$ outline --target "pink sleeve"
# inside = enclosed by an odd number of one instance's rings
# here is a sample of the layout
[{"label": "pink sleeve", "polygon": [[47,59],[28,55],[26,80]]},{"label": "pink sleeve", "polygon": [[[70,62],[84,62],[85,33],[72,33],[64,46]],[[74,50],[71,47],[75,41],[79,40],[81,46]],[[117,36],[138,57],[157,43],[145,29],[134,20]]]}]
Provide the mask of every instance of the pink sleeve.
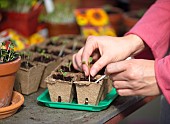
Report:
[{"label": "pink sleeve", "polygon": [[[155,62],[155,68],[156,78],[159,86],[162,92],[166,98],[169,103],[170,103],[170,57],[169,55],[165,57],[164,57],[167,53],[170,46],[170,0],[157,0],[157,2],[151,6],[151,8],[147,11],[143,17],[127,34],[135,34],[142,38],[144,42],[148,45],[156,61]],[[150,53],[146,51],[141,54],[147,55],[151,54]]]}]

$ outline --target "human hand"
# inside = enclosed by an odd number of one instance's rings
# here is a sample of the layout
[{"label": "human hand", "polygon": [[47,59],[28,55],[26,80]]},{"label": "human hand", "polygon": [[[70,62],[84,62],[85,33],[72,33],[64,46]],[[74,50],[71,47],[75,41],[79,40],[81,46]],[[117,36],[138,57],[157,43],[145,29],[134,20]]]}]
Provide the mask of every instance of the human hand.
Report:
[{"label": "human hand", "polygon": [[[79,70],[84,71],[86,76],[87,76],[90,74],[93,76],[95,76],[99,70],[100,70],[108,64],[113,62],[117,62],[118,61],[123,60],[132,55],[132,56],[138,53],[144,49],[144,44],[142,40],[142,39],[135,35],[131,34],[123,37],[119,37],[101,36],[89,36],[84,47],[75,54],[73,56],[73,65],[75,69]],[[95,59],[96,61],[95,62],[89,70],[87,63],[90,56],[92,56],[94,61]],[[85,63],[87,64],[82,64],[83,61],[87,62]]]},{"label": "human hand", "polygon": [[154,65],[154,61],[152,60],[134,59],[130,59],[132,60],[128,60],[112,63],[106,66],[106,75],[109,75],[110,78],[113,82],[113,87],[115,87],[116,88],[119,95],[122,96],[130,96],[137,95],[148,96],[159,95],[161,92],[158,86],[155,75]]}]

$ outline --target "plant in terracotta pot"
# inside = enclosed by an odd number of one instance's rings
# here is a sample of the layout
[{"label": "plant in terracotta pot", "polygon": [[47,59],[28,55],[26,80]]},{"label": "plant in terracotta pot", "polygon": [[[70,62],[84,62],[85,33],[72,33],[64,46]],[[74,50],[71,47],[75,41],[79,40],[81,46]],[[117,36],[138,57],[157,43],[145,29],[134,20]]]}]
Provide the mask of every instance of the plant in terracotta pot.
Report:
[{"label": "plant in terracotta pot", "polygon": [[2,39],[0,39],[0,108],[2,107],[9,106],[11,101],[13,90],[15,78],[16,73],[18,70],[20,66],[21,59],[18,53],[14,51],[15,42],[9,39],[10,40],[5,41]]},{"label": "plant in terracotta pot", "polygon": [[17,91],[23,94],[28,95],[37,91],[38,90],[42,75],[45,67],[44,66],[37,63],[33,63],[31,60],[31,56],[34,54],[28,51],[24,51],[20,53],[21,55],[22,60],[21,62],[21,66],[17,73],[14,87],[16,91]]},{"label": "plant in terracotta pot", "polygon": [[74,14],[73,12],[76,6],[75,2],[71,2],[71,0],[68,0],[64,2],[61,0],[59,0],[54,2],[54,9],[53,11],[48,13],[49,12],[45,11],[41,14],[40,19],[46,23],[49,32],[49,36],[55,36],[65,34],[80,34],[79,26],[77,24],[75,20]]},{"label": "plant in terracotta pot", "polygon": [[31,35],[36,32],[36,29],[38,25],[38,17],[42,8],[39,3],[38,0],[7,0],[9,5],[4,9],[4,7],[2,11],[3,19],[0,26],[0,30],[4,30],[5,29],[10,28],[14,29],[23,35],[27,37]]}]

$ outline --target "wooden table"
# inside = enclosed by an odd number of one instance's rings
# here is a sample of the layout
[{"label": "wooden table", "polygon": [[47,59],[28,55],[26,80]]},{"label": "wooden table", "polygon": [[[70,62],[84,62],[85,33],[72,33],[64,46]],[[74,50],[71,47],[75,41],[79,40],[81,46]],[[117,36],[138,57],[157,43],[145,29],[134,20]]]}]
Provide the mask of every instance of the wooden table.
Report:
[{"label": "wooden table", "polygon": [[37,102],[37,97],[46,89],[38,89],[40,90],[36,93],[32,94],[28,96],[23,96],[25,97],[25,101],[23,106],[21,107],[17,113],[10,117],[2,120],[0,120],[0,124],[42,124],[40,123],[49,124],[77,124],[81,123],[86,124],[95,124],[93,123],[102,124],[104,123],[109,124],[113,124],[117,123],[130,114],[144,105],[153,100],[157,96],[153,97],[141,97],[137,96],[125,97],[120,97],[120,96],[115,99],[108,108],[104,110],[99,112],[95,112],[81,111],[75,110],[59,109],[49,108],[45,106],[41,103]]}]

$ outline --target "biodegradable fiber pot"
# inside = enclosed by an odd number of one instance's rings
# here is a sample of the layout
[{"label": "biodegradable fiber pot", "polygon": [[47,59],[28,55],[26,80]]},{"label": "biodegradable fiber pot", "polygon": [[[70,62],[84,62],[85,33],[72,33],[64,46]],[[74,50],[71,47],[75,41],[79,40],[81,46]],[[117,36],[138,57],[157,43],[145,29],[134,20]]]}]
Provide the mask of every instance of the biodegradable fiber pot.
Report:
[{"label": "biodegradable fiber pot", "polygon": [[98,83],[86,81],[76,81],[74,82],[76,85],[77,96],[78,104],[87,104],[94,105],[98,105],[99,102],[101,98],[103,91],[103,81],[99,81]]},{"label": "biodegradable fiber pot", "polygon": [[[22,67],[22,64],[21,65],[21,66],[17,73],[16,78],[15,84],[14,86],[15,90],[23,94],[28,95],[37,91],[38,90],[41,78],[42,75],[44,70],[44,66],[37,64],[32,63],[28,62],[32,65],[31,67],[27,69],[27,68]],[[25,61],[21,62],[23,63]]]},{"label": "biodegradable fiber pot", "polygon": [[[73,81],[62,80],[64,79],[60,79],[56,76],[60,75],[60,73],[54,72],[46,78],[45,81],[47,84],[47,85],[49,92],[51,101],[56,102],[72,102],[73,99],[75,94],[75,87],[72,82]],[[74,78],[72,74],[68,75],[73,78]]]},{"label": "biodegradable fiber pot", "polygon": [[21,60],[20,56],[19,58],[11,62],[6,63],[2,64],[0,64],[0,108],[3,107],[5,107],[9,105],[11,101],[13,89],[15,78],[16,73],[18,70],[20,66]]}]

